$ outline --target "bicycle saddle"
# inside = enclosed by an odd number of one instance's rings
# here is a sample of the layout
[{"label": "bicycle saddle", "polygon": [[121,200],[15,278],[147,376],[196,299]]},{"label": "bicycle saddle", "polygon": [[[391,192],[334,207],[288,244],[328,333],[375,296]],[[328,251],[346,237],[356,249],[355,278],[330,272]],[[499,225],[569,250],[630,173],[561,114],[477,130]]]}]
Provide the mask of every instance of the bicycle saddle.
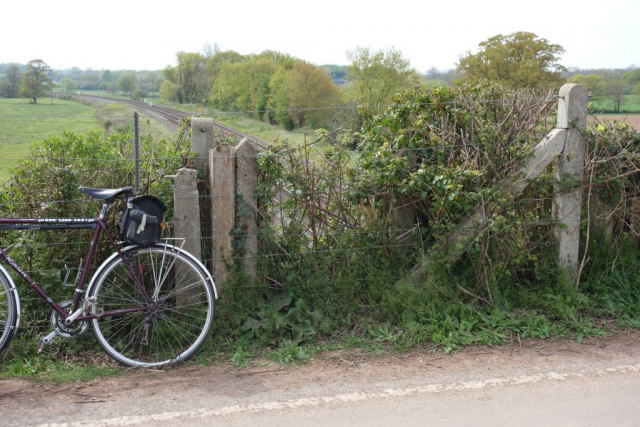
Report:
[{"label": "bicycle saddle", "polygon": [[79,187],[79,190],[82,192],[98,199],[112,201],[116,197],[123,194],[128,194],[133,192],[135,190],[131,187],[126,187],[118,189],[106,189],[83,187]]}]

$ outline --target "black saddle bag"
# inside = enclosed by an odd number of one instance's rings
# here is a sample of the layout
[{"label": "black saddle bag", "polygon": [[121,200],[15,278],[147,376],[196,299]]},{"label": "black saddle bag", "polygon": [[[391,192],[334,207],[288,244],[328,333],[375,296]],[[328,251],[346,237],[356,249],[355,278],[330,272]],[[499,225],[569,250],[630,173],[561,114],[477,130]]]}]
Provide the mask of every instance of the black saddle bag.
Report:
[{"label": "black saddle bag", "polygon": [[159,242],[166,227],[164,220],[164,212],[168,209],[161,200],[154,196],[143,195],[126,199],[124,210],[121,215],[119,222],[120,240],[144,247],[151,246]]}]

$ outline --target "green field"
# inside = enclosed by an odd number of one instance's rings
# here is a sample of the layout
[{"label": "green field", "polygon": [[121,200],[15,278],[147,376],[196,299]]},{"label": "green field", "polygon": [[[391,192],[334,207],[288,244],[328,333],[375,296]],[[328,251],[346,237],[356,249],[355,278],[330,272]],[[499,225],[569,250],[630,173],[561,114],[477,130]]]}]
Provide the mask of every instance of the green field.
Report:
[{"label": "green field", "polygon": [[33,141],[45,139],[53,135],[61,133],[66,130],[82,133],[94,129],[104,129],[101,121],[96,115],[96,108],[75,102],[62,100],[54,98],[52,105],[50,99],[41,99],[38,104],[31,104],[25,99],[8,99],[0,98],[0,182],[6,181],[10,175],[10,169],[16,165],[20,159],[27,157],[30,151]]},{"label": "green field", "polygon": [[[84,133],[90,130],[101,130],[133,132],[133,117],[134,110],[125,104],[99,102],[80,102],[57,99],[42,98],[37,105],[30,104],[27,99],[10,99],[0,98],[0,183],[6,181],[10,176],[10,169],[29,154],[33,141],[45,139],[53,135],[60,134],[64,131],[72,131],[78,133]],[[155,137],[171,137],[173,132],[164,125],[143,115],[140,121],[140,131],[141,135],[149,134]],[[92,95],[98,95],[93,90]]]},{"label": "green field", "polygon": [[[640,112],[640,95],[625,95],[622,103],[620,107],[621,111],[625,111]],[[612,100],[604,98],[600,98],[593,101],[593,109],[596,113],[599,110],[614,111],[614,104]]]}]

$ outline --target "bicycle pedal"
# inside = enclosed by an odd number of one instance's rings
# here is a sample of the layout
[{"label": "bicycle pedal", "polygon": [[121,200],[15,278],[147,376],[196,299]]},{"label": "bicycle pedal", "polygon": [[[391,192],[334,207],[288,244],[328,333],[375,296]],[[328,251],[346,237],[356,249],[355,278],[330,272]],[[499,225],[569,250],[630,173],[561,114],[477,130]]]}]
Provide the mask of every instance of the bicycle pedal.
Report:
[{"label": "bicycle pedal", "polygon": [[54,330],[46,336],[41,339],[37,344],[37,352],[40,353],[46,345],[50,344],[53,340],[58,334],[59,333],[55,330]]}]

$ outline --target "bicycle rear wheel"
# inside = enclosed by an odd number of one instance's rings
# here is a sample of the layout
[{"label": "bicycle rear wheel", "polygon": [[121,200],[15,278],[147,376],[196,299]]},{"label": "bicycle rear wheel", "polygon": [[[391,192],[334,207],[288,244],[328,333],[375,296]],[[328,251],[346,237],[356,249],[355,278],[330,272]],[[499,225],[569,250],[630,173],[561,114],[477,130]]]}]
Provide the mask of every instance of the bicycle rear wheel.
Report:
[{"label": "bicycle rear wheel", "polygon": [[9,280],[4,274],[0,272],[0,353],[8,346],[12,338],[15,329],[17,317],[17,306]]},{"label": "bicycle rear wheel", "polygon": [[107,354],[124,365],[139,367],[158,367],[187,359],[201,347],[211,329],[214,315],[214,293],[204,271],[178,248],[167,245],[158,245],[148,248],[131,248],[122,254],[144,287],[144,291],[139,287],[122,258],[116,257],[100,270],[93,286],[89,291],[89,297],[96,297],[96,304],[92,306],[92,313],[98,315],[116,310],[121,313],[92,319],[91,325],[95,338]]}]

